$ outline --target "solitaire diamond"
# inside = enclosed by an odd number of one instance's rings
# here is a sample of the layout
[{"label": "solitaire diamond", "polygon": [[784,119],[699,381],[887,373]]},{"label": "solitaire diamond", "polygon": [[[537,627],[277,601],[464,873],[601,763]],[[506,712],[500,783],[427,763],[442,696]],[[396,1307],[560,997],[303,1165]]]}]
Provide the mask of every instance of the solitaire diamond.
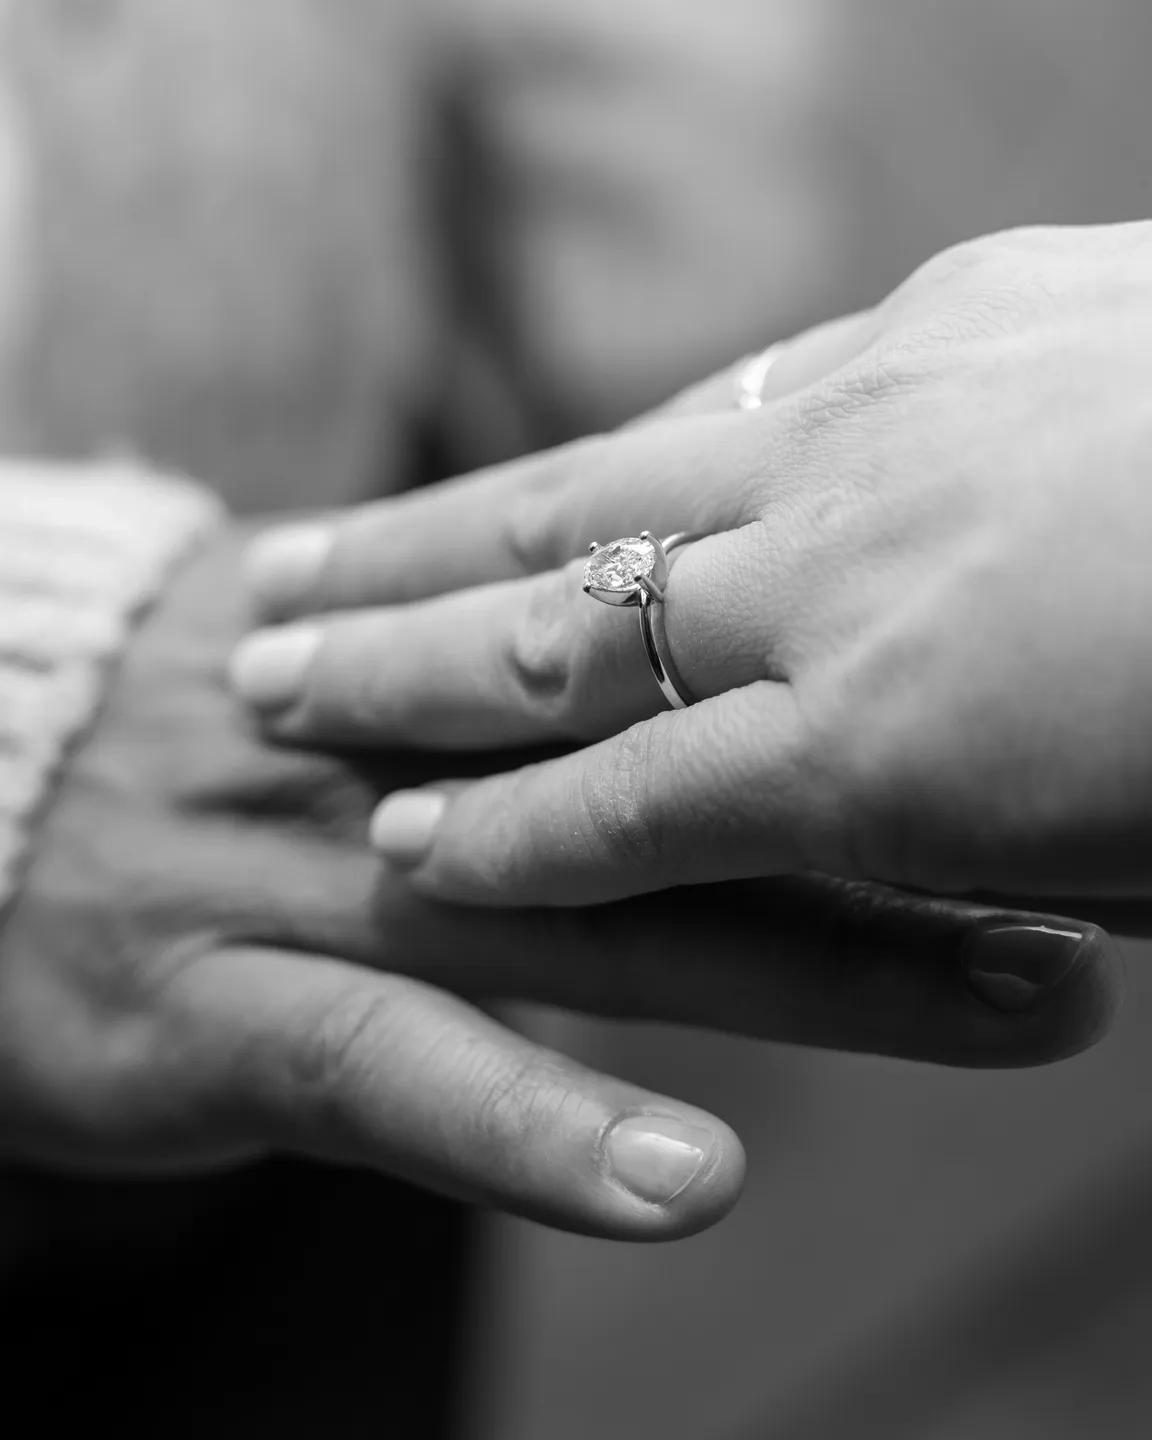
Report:
[{"label": "solitaire diamond", "polygon": [[651,576],[656,560],[656,550],[652,541],[636,537],[626,537],[602,546],[589,558],[584,567],[584,583],[597,589],[620,592],[627,592],[635,589],[637,578]]}]

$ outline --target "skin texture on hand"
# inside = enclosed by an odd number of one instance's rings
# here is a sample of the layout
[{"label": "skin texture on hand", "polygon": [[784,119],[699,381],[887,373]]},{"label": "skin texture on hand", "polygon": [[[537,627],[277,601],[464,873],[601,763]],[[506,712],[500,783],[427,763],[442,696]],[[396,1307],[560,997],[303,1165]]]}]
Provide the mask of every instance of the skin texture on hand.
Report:
[{"label": "skin texture on hand", "polygon": [[[454,483],[440,494],[389,501],[328,529],[326,550],[297,536],[257,558],[268,617],[296,620],[248,642],[235,675],[274,733],[296,739],[474,748],[566,738],[597,742],[568,755],[473,784],[443,781],[417,835],[412,800],[394,800],[374,823],[375,840],[423,894],[492,905],[593,903],[679,884],[813,870],[933,891],[1145,896],[1152,887],[1152,648],[1149,644],[1152,427],[1147,402],[1152,331],[1152,226],[1020,231],[959,246],[926,265],[874,312],[815,332],[784,348],[763,408],[737,412],[731,374],[639,425]],[[705,533],[676,559],[667,587],[666,624],[675,665],[700,703],[664,714],[629,619],[582,596],[578,556],[590,542],[641,531]],[[307,613],[343,606],[353,614],[306,620]]]},{"label": "skin texture on hand", "polygon": [[126,1170],[219,1166],[280,1149],[367,1166],[567,1228],[638,1240],[671,1239],[714,1223],[737,1199],[744,1164],[738,1140],[718,1117],[581,1067],[518,1036],[467,1002],[519,997],[624,1018],[669,1020],[769,1038],[972,1065],[1040,1064],[1091,1044],[1109,1028],[1121,995],[1119,964],[1104,935],[1088,927],[817,878],[717,887],[584,910],[473,911],[429,901],[381,865],[367,846],[368,817],[383,792],[427,778],[419,756],[378,755],[370,764],[273,747],[262,740],[228,690],[225,661],[244,623],[238,537],[228,537],[191,564],[135,639],[93,734],[76,756],[38,837],[37,851],[0,945],[0,1133],[7,1156],[71,1167]]}]

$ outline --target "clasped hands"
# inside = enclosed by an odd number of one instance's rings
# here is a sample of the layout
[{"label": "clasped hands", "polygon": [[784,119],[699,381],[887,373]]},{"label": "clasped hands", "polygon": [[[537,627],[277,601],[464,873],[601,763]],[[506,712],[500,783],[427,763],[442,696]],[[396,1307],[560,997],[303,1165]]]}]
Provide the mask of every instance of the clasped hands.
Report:
[{"label": "clasped hands", "polygon": [[[233,655],[230,678],[269,744],[244,721],[221,678],[222,653],[241,625],[236,551],[224,545],[193,567],[134,648],[105,719],[51,820],[51,836],[12,924],[26,951],[59,957],[21,982],[64,1035],[103,1038],[75,1072],[17,1054],[16,1074],[35,1097],[26,1149],[70,1162],[219,1163],[282,1147],[371,1166],[568,1228],[638,1240],[670,1238],[713,1223],[739,1194],[740,1143],[716,1117],[582,1068],[512,1032],[468,1002],[517,997],[628,1018],[669,1020],[798,1043],[976,1066],[1042,1063],[1094,1043],[1113,1020],[1122,986],[1116,953],[1096,925],[1051,915],[1146,897],[1152,801],[1152,655],[1150,651],[1152,229],[1138,226],[1018,232],[947,251],[872,311],[798,337],[771,370],[761,410],[736,411],[729,371],[619,432],[321,522],[269,531],[242,561],[262,625]],[[678,557],[667,586],[667,632],[678,670],[699,703],[667,713],[626,617],[585,599],[578,579],[586,544],[644,530],[706,534]],[[122,916],[99,921],[109,954],[77,987],[75,954],[57,938],[61,905],[90,920],[99,913],[93,874],[123,891]],[[127,773],[125,734],[146,773]]]}]

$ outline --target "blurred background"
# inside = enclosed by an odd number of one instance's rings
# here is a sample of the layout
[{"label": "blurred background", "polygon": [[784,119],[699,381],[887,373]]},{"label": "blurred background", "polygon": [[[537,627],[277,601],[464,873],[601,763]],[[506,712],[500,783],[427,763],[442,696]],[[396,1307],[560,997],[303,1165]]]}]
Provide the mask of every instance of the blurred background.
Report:
[{"label": "blurred background", "polygon": [[[943,245],[1006,225],[1146,218],[1152,189],[1152,7],[1144,0],[460,0],[0,0],[0,445],[5,451],[86,454],[126,445],[213,482],[238,509],[261,512],[363,499],[620,422],[711,368],[832,314],[870,304]],[[462,1290],[464,1379],[452,1383],[461,1440],[915,1437],[950,1440],[1141,1436],[1152,1432],[1152,1377],[1143,1354],[1152,1316],[1152,996],[1148,948],[1131,945],[1129,1005],[1116,1034],[1094,1053],[1040,1073],[971,1075],[532,1012],[524,1025],[595,1064],[713,1108],[739,1130],[751,1156],[748,1190],[736,1214],[713,1233],[666,1248],[617,1247],[498,1219],[477,1224]],[[18,1253],[31,1210],[14,1205],[5,1244]],[[280,1175],[276,1183],[323,1195],[325,1180]],[[398,1238],[381,1218],[381,1250]],[[65,1224],[52,1253],[68,1255]]]}]

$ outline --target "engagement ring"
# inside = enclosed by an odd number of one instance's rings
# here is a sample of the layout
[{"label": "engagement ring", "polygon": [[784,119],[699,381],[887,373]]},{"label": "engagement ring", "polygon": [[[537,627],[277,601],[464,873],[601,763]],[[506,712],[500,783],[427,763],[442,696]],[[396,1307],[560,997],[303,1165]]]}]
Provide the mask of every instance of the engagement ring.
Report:
[{"label": "engagement ring", "polygon": [[583,588],[585,593],[606,604],[638,608],[641,633],[646,657],[660,689],[673,708],[683,708],[693,702],[674,666],[668,648],[664,624],[664,596],[672,553],[701,537],[679,532],[661,541],[645,530],[637,537],[625,537],[604,545],[594,542],[590,547],[590,557],[584,566]]}]

